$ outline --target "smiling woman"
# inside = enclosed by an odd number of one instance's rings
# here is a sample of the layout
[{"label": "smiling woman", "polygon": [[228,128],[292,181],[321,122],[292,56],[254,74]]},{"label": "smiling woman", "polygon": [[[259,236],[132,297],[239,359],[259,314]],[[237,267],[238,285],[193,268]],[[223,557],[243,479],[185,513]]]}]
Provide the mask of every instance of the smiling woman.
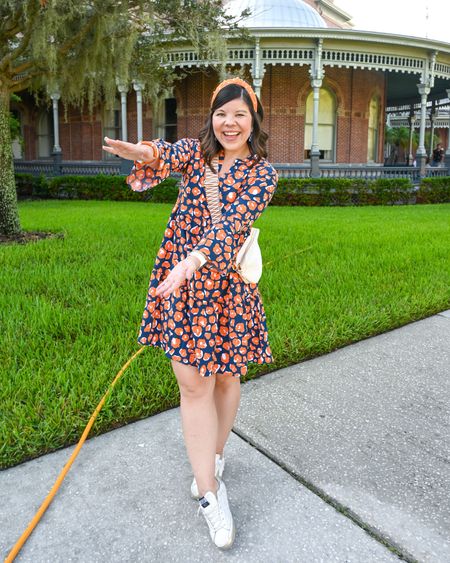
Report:
[{"label": "smiling woman", "polygon": [[[263,109],[251,86],[239,78],[222,81],[212,95],[210,112],[198,139],[185,138],[171,144],[161,139],[134,144],[106,139],[105,151],[136,161],[126,182],[136,191],[151,189],[176,171],[182,175],[178,198],[168,221],[152,272],[138,340],[141,345],[161,347],[170,360],[180,389],[180,403],[184,437],[194,476],[190,495],[198,500],[212,539],[218,548],[230,548],[234,540],[235,529],[222,476],[224,468],[224,448],[235,419],[240,399],[240,377],[247,374],[247,363],[271,363],[273,359],[268,337],[265,312],[257,283],[246,283],[235,266],[236,257],[251,232],[252,225],[269,204],[277,185],[277,173],[267,160],[266,143],[268,136],[261,128]],[[208,168],[208,176],[217,175],[218,195],[213,209],[210,204],[210,183],[204,181]]]},{"label": "smiling woman", "polygon": [[264,115],[262,107],[253,90],[249,90],[245,81],[238,79],[224,81],[221,88],[217,88],[213,94],[211,102],[211,111],[204,128],[200,131],[199,136],[207,165],[211,166],[212,158],[223,149],[225,157],[221,173],[228,171],[233,162],[238,158],[243,159],[253,155],[256,161],[267,158],[266,144],[268,136],[261,128],[261,123]]},{"label": "smiling woman", "polygon": [[[252,118],[245,102],[239,99],[235,99],[227,103],[214,112],[212,121],[214,133],[217,139],[227,151],[229,157],[232,158],[244,157],[248,156],[248,150],[246,140],[251,136],[251,128]],[[239,154],[238,151],[243,152],[244,150],[245,154]]]}]

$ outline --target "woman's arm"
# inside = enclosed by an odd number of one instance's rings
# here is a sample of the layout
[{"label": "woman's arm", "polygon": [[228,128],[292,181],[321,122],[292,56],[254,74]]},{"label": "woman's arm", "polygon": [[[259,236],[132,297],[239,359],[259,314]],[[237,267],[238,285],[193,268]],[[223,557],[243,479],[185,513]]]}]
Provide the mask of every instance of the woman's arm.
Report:
[{"label": "woman's arm", "polygon": [[191,138],[184,138],[174,143],[169,143],[161,139],[157,139],[147,143],[141,143],[144,147],[147,146],[156,153],[158,158],[155,161],[139,163],[136,159],[134,165],[126,181],[134,191],[143,191],[154,187],[175,172],[179,173],[183,173],[190,162],[194,160],[199,151],[199,141]]},{"label": "woman's arm", "polygon": [[128,160],[141,161],[151,166],[158,166],[159,154],[157,150],[152,147],[151,143],[141,142],[135,144],[119,140],[115,140],[105,137],[104,140],[106,144],[102,148],[107,152],[121,157]]}]

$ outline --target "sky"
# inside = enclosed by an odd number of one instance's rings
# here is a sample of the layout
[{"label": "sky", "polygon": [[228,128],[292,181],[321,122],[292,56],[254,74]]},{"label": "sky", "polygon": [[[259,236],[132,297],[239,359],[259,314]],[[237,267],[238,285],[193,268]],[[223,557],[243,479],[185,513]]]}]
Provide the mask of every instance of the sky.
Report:
[{"label": "sky", "polygon": [[401,34],[440,40],[450,43],[450,0],[433,1],[427,0],[335,0],[335,4],[353,16],[354,29],[358,29]]}]

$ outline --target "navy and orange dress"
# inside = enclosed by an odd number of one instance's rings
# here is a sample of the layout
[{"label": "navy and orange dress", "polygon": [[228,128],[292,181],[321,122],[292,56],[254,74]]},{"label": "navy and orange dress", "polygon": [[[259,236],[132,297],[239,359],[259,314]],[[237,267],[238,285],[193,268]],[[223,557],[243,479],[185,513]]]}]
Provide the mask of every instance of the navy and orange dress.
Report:
[{"label": "navy and orange dress", "polygon": [[[265,158],[257,162],[251,157],[236,160],[224,177],[218,179],[222,210],[221,222],[213,224],[205,193],[205,164],[199,139],[184,138],[172,144],[159,139],[153,140],[159,151],[160,159],[158,169],[135,162],[127,181],[133,191],[143,191],[154,187],[173,173],[180,173],[182,177],[177,201],[170,215],[151,275],[148,293],[138,338],[139,344],[161,347],[168,358],[197,367],[202,376],[226,374],[238,377],[247,373],[247,364],[251,362],[260,364],[273,362],[268,336],[265,313],[257,283],[245,283],[234,267],[234,258],[250,232],[251,226],[269,204],[277,185],[277,172]],[[156,289],[176,264],[186,258],[191,251],[200,251],[208,259],[192,276],[167,297],[155,295]],[[223,149],[218,155],[219,173],[224,157]]]}]

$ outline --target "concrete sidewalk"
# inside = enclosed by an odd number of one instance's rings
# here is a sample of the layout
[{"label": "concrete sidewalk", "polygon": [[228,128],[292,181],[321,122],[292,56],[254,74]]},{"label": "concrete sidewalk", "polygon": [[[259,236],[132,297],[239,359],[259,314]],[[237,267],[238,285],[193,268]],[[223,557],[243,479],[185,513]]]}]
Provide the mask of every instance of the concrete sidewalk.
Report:
[{"label": "concrete sidewalk", "polygon": [[[225,482],[238,533],[232,550],[223,553],[212,545],[203,516],[197,516],[197,503],[189,497],[191,474],[183,443],[178,408],[113,431],[86,442],[55,499],[17,558],[18,562],[199,562],[203,560],[253,562],[370,562],[399,561],[450,562],[450,415],[450,310],[252,381],[242,386],[242,401],[235,427],[226,450]],[[33,517],[75,447],[71,447],[45,456],[0,473],[0,555],[5,557]]]}]

